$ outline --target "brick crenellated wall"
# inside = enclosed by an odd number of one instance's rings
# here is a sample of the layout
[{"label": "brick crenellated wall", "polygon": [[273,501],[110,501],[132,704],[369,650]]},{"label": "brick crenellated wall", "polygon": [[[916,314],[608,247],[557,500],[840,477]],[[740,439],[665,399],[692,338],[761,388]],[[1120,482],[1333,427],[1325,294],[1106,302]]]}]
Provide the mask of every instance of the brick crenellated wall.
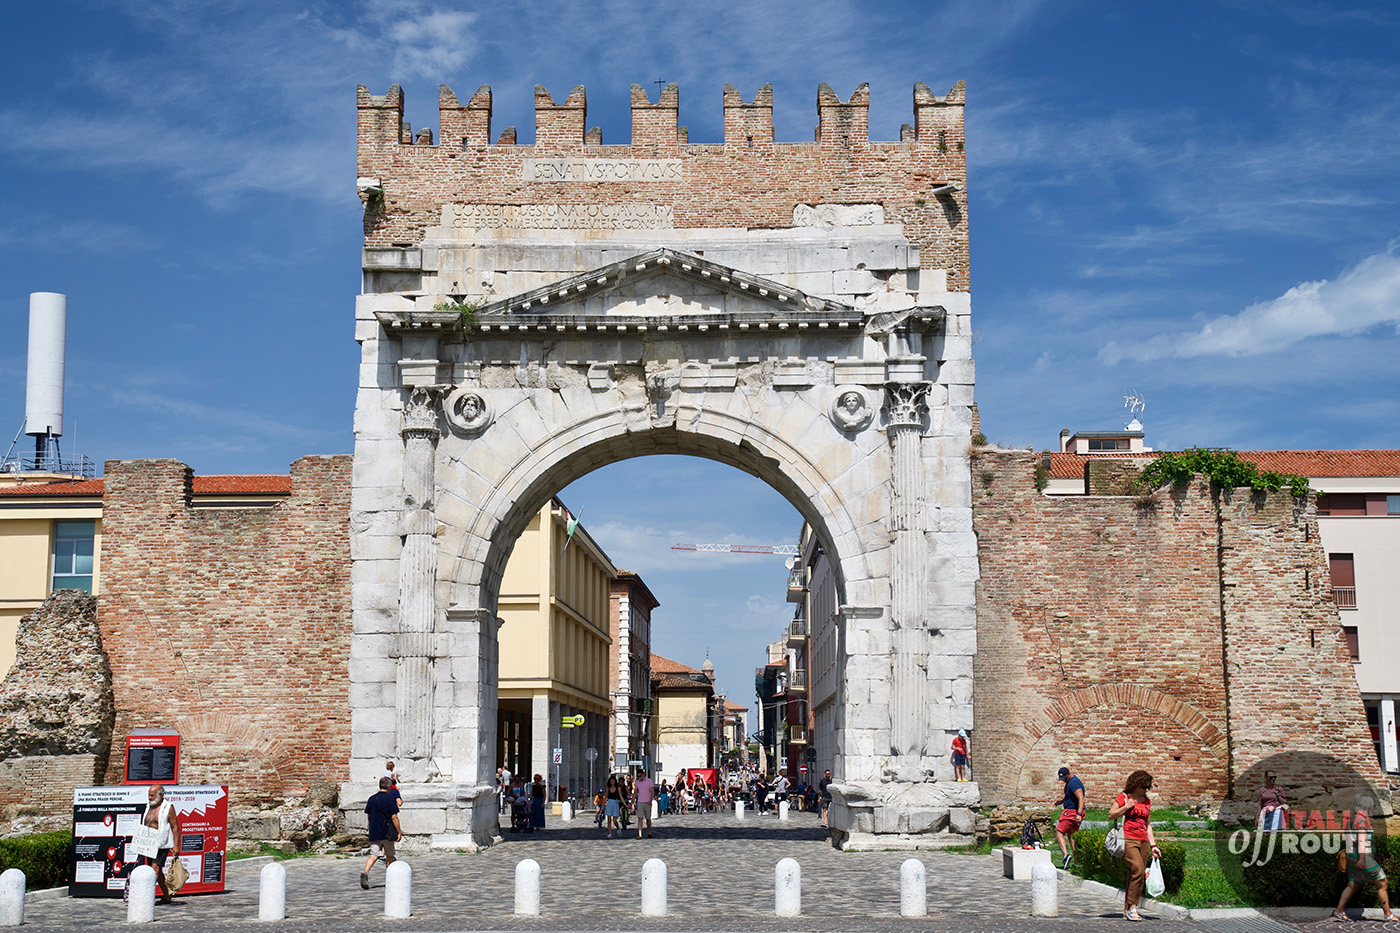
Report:
[{"label": "brick crenellated wall", "polygon": [[[411,246],[423,241],[425,229],[440,222],[442,204],[578,204],[639,202],[672,206],[675,227],[791,228],[796,205],[882,203],[887,223],[903,223],[905,234],[920,247],[922,268],[947,270],[949,291],[967,291],[969,270],[964,119],[965,87],[961,81],[944,96],[935,95],[921,82],[913,87],[913,127],[902,133],[902,141],[879,142],[868,139],[869,87],[862,85],[844,102],[825,84],[818,91],[814,142],[774,142],[772,89],[765,85],[750,103],[728,85],[723,94],[725,142],[689,144],[685,128],[678,126],[679,90],[670,85],[653,104],[643,88],[633,85],[631,144],[601,144],[587,129],[586,93],[580,85],[560,104],[541,86],[535,94],[536,144],[515,145],[513,127],[491,144],[491,88],[483,85],[465,105],[448,87],[440,88],[439,113],[440,137],[436,145],[417,145],[403,126],[404,93],[397,84],[382,96],[358,88],[358,175],[383,181],[383,202],[364,211],[365,247]],[[679,159],[679,171],[660,180],[581,183],[527,181],[521,176],[526,158]],[[934,196],[932,191],[948,183],[959,187]]]},{"label": "brick crenellated wall", "polygon": [[291,496],[272,508],[191,509],[191,470],[175,460],[108,461],[104,486],[104,577],[98,619],[110,660],[116,705],[115,747],[106,775],[108,783],[120,783],[125,735],[134,727],[170,727],[182,733],[181,782],[229,783],[234,804],[268,802],[304,793],[312,782],[336,782],[347,778],[350,738],[347,664],[350,634],[349,532],[350,456],[300,458],[291,467]]},{"label": "brick crenellated wall", "polygon": [[[1283,748],[1323,750],[1348,760],[1365,776],[1380,778],[1365,730],[1364,712],[1331,602],[1313,506],[1282,492],[1260,499],[1243,490],[1214,495],[1205,481],[1152,496],[1047,497],[1034,490],[1034,453],[982,450],[974,458],[974,519],[981,563],[975,689],[974,773],[988,802],[1046,799],[1059,787],[1054,775],[1061,764],[1073,765],[1099,803],[1139,766],[1154,773],[1157,797],[1175,802],[1223,798],[1235,777],[1266,754]],[[1104,488],[1125,488],[1123,471],[1103,471]]]}]

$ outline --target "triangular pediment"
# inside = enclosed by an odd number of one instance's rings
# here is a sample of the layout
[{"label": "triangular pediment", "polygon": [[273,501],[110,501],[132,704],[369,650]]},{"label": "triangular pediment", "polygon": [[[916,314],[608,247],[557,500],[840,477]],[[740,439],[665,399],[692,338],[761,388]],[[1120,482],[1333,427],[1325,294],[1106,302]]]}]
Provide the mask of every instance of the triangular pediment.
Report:
[{"label": "triangular pediment", "polygon": [[515,317],[626,318],[723,315],[767,319],[796,319],[811,316],[860,319],[860,313],[849,305],[806,294],[789,286],[690,254],[662,247],[483,306],[477,313],[480,320],[507,315]]}]

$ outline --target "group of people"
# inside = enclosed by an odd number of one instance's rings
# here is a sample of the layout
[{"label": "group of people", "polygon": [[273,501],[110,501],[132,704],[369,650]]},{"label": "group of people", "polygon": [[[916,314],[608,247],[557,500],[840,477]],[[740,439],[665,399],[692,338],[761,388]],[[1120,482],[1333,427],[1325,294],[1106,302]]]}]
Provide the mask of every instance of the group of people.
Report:
[{"label": "group of people", "polygon": [[644,831],[647,838],[653,835],[652,805],[655,800],[659,807],[665,809],[659,797],[666,792],[664,780],[660,794],[654,782],[644,773],[634,779],[629,775],[609,775],[605,788],[599,790],[594,800],[598,813],[596,821],[599,826],[606,829],[606,838],[621,837],[628,824],[628,814],[635,813],[637,820],[637,837],[642,838]]},{"label": "group of people", "polygon": [[528,784],[505,768],[497,768],[499,811],[511,813],[510,829],[514,832],[531,832],[545,827],[545,804],[549,793],[543,774],[535,773],[532,781]]}]

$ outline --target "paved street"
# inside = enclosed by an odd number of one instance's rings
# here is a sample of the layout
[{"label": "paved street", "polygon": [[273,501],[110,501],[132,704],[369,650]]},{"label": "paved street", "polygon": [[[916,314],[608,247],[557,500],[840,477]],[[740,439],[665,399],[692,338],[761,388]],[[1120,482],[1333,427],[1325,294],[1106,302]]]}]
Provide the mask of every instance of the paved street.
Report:
[{"label": "paved street", "polygon": [[[554,823],[544,832],[513,838],[480,854],[437,853],[407,858],[413,869],[413,917],[407,921],[384,919],[384,871],[376,867],[370,892],[358,887],[361,858],[329,857],[286,860],[288,918],[278,930],[526,930],[793,931],[998,931],[1122,929],[1121,904],[1075,888],[1061,887],[1060,919],[1029,919],[1029,884],[1002,879],[1000,857],[921,852],[928,871],[929,918],[917,921],[900,918],[898,868],[908,852],[842,853],[831,848],[814,816],[796,813],[787,824],[772,816],[736,821],[732,814],[675,816],[658,821],[655,839],[604,839],[591,822]],[[231,868],[227,893],[183,898],[156,911],[158,928],[167,930],[268,929],[257,921],[258,868]],[[25,921],[37,930],[90,930],[110,928],[126,918],[120,899],[59,899],[28,905]],[[782,856],[799,860],[803,879],[803,917],[780,920],[773,915],[773,868]],[[668,864],[670,917],[644,920],[639,913],[641,867],[652,856]],[[513,875],[516,862],[528,856],[541,864],[542,916],[535,921],[513,917]],[[1191,922],[1161,920],[1175,930],[1207,929]]]}]

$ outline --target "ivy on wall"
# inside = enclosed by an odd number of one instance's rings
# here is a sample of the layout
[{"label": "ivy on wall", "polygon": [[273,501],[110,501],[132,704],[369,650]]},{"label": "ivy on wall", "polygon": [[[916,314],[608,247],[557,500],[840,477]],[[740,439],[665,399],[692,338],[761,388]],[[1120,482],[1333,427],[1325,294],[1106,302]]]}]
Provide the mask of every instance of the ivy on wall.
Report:
[{"label": "ivy on wall", "polygon": [[1167,485],[1182,486],[1189,482],[1195,474],[1200,474],[1209,478],[1213,487],[1226,489],[1247,487],[1261,493],[1286,488],[1296,497],[1306,496],[1309,491],[1309,479],[1302,476],[1259,470],[1255,463],[1241,459],[1234,451],[1191,448],[1180,452],[1161,454],[1142,470],[1138,483],[1147,490],[1155,490]]}]

